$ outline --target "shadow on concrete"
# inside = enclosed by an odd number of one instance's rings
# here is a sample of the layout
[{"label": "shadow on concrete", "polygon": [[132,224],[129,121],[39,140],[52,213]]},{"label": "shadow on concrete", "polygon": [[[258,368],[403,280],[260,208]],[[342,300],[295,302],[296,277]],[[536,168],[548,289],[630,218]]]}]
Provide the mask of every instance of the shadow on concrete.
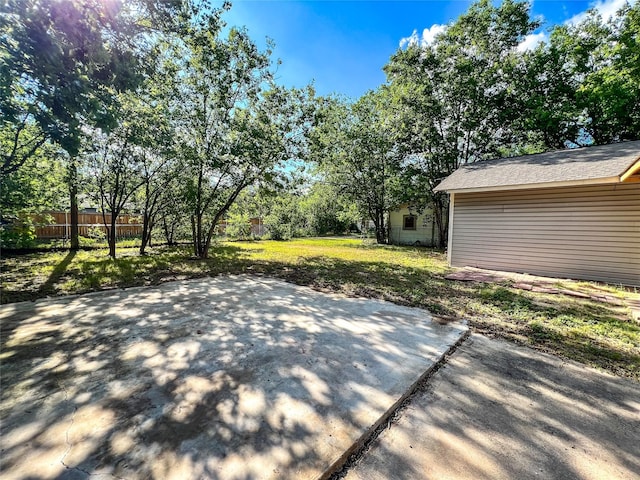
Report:
[{"label": "shadow on concrete", "polygon": [[570,480],[610,478],[633,479],[640,470],[640,385],[632,381],[614,377],[501,341],[473,335],[432,378],[426,390],[417,395],[395,425],[379,437],[357,465],[346,475],[346,479],[431,478],[492,479],[559,478]]},{"label": "shadow on concrete", "polygon": [[461,326],[432,324],[425,312],[372,301],[317,296],[313,291],[272,280],[234,277],[169,283],[153,288],[119,290],[28,304],[5,305],[0,310],[0,317],[7,332],[1,339],[3,389],[0,394],[2,427],[0,470],[13,479],[84,478],[93,473],[128,478],[207,478],[218,479],[309,478],[325,470],[460,336]]},{"label": "shadow on concrete", "polygon": [[[449,281],[444,276],[446,272],[438,273],[424,265],[430,256],[441,258],[440,254],[423,249],[400,247],[383,247],[402,250],[408,259],[415,258],[416,264],[398,265],[392,262],[374,261],[380,250],[378,246],[357,245],[354,250],[371,250],[372,261],[348,260],[323,256],[301,256],[297,261],[255,260],[248,251],[233,245],[223,244],[212,247],[210,260],[190,259],[190,251],[186,247],[156,249],[150,256],[122,256],[114,262],[107,258],[82,262],[82,268],[68,270],[65,277],[83,286],[77,289],[87,291],[108,287],[155,285],[170,281],[224,274],[249,273],[276,277],[324,292],[336,292],[354,297],[370,297],[426,309],[444,320],[465,318],[476,331],[527,344],[543,351],[560,355],[622,375],[629,375],[640,371],[640,355],[634,345],[635,337],[640,334],[640,325],[631,318],[628,309],[611,304],[581,299],[568,299],[561,295],[534,293],[511,288],[508,283],[500,284]],[[8,281],[3,286],[0,298],[1,302],[34,299],[34,294],[24,293],[29,287],[14,281]],[[606,327],[606,337],[621,339],[613,343],[601,340],[603,336],[593,332],[593,324]],[[552,319],[568,318],[568,325],[551,325],[546,321],[534,321],[540,317]],[[8,272],[4,265],[6,279],[13,280],[20,278],[19,271]]]},{"label": "shadow on concrete", "polygon": [[[509,288],[509,284],[454,282],[420,268],[404,267],[400,273],[395,265],[382,262],[349,261],[319,256],[306,258],[300,268],[292,268],[271,262],[255,263],[250,271],[261,272],[326,292],[337,292],[351,296],[377,298],[398,304],[424,308],[443,319],[465,318],[477,332],[500,337],[541,350],[602,368],[619,375],[640,371],[640,355],[633,349],[622,350],[619,344],[610,344],[597,335],[593,335],[589,326],[595,323],[610,332],[613,337],[622,339],[631,346],[640,332],[640,325],[632,320],[627,310],[616,305],[581,299],[567,301],[563,296],[535,293]],[[551,328],[545,321],[535,321],[540,317],[555,318],[567,316],[569,323],[561,328]]]}]

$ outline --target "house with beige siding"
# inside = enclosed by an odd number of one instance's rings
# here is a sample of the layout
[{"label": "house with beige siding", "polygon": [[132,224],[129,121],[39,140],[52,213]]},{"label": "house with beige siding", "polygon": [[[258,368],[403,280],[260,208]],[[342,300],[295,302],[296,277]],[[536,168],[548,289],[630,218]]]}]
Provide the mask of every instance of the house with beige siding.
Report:
[{"label": "house with beige siding", "polygon": [[436,226],[432,208],[428,207],[421,208],[415,207],[409,204],[402,204],[390,209],[388,215],[389,243],[397,245],[407,245],[436,246],[439,242],[438,230]]},{"label": "house with beige siding", "polygon": [[634,141],[509,158],[483,161],[462,166],[437,186],[436,190],[450,193],[448,257],[451,266],[467,266],[556,277],[592,280],[618,284],[640,286],[640,141]]}]

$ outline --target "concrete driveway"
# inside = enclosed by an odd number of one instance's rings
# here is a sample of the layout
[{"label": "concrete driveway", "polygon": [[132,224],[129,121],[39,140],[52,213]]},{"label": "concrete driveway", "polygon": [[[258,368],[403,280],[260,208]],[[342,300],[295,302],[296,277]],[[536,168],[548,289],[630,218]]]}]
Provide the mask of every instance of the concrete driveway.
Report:
[{"label": "concrete driveway", "polygon": [[495,479],[630,480],[640,478],[640,383],[615,377],[514,344],[472,334],[429,380],[424,390],[413,396],[390,429],[384,430],[346,475],[346,480],[431,479]]},{"label": "concrete driveway", "polygon": [[435,324],[427,312],[367,299],[350,299],[328,295],[275,280],[241,276],[167,283],[160,286],[111,291],[0,307],[2,384],[1,401],[0,471],[3,479],[147,478],[162,479],[236,479],[315,478],[329,472],[343,461],[405,394],[466,332],[464,324]]}]

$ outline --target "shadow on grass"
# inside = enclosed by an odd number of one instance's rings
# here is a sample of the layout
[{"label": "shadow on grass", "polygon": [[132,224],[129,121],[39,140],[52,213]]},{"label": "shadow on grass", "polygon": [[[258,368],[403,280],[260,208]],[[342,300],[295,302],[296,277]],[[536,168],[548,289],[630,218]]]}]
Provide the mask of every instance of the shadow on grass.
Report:
[{"label": "shadow on grass", "polygon": [[70,264],[76,255],[77,252],[71,249],[64,258],[54,269],[46,281],[42,284],[38,290],[38,294],[44,296],[49,295],[55,292],[55,286],[61,279],[67,271]]}]

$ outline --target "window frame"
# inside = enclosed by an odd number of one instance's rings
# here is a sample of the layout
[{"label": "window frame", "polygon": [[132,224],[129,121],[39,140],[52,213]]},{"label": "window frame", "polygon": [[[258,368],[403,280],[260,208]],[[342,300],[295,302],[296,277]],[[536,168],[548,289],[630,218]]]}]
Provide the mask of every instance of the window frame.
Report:
[{"label": "window frame", "polygon": [[[409,215],[403,215],[403,228],[401,229],[408,231],[413,231],[417,230],[417,215],[407,214]],[[407,227],[407,220],[409,219],[413,219],[412,225],[414,225],[411,227]]]}]

